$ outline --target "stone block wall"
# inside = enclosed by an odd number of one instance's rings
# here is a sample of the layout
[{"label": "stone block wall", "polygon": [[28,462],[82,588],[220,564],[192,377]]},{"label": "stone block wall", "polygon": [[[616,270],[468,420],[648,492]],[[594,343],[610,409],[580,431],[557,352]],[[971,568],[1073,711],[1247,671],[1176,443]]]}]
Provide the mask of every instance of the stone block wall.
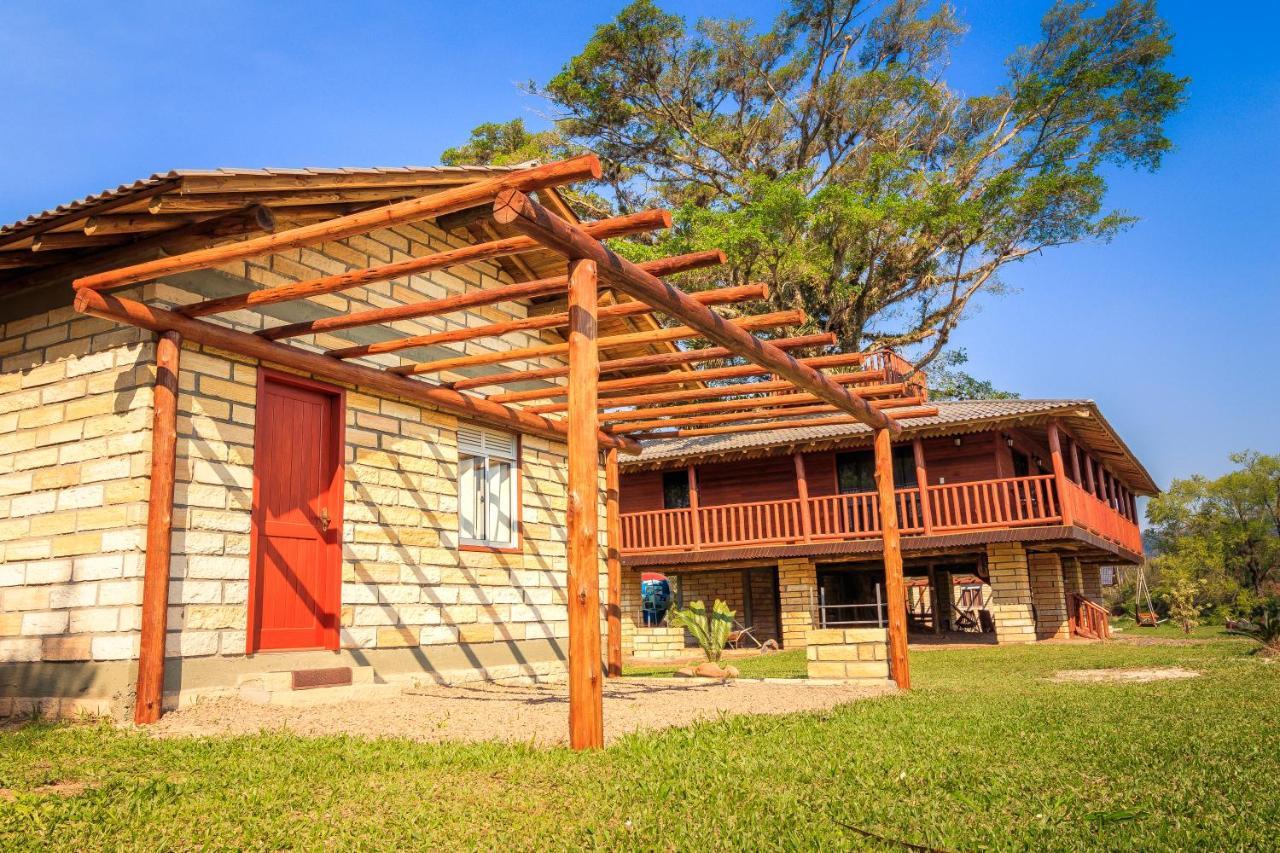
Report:
[{"label": "stone block wall", "polygon": [[[131,691],[137,646],[148,488],[154,335],[85,316],[66,306],[15,317],[11,305],[0,326],[0,666],[30,665],[0,693],[0,699],[52,683],[44,664],[75,665],[79,695],[101,698],[99,664],[111,663],[109,691]],[[351,387],[347,392],[341,654],[399,653],[397,660],[435,672],[431,649],[451,665],[494,676],[563,670],[560,644],[567,634],[565,579],[566,448],[564,443],[526,436],[522,439],[522,551],[510,554],[458,549],[455,417],[416,404]],[[171,657],[167,690],[226,681],[224,674],[245,663],[257,363],[239,356],[185,343],[181,359],[172,577],[167,652]],[[243,281],[272,286],[454,247],[465,243],[425,222],[126,289],[124,295],[160,304],[184,304],[248,289]],[[326,296],[309,305],[284,303],[257,312],[231,312],[214,319],[245,331],[341,311],[383,307],[501,285],[512,280],[496,263],[485,267],[439,271]],[[393,330],[356,330],[290,342],[314,350],[523,317],[522,304],[505,303],[462,313],[398,323]],[[558,340],[548,332],[453,344],[452,351],[468,354]],[[391,354],[365,360],[381,366],[448,355],[431,350]],[[488,651],[457,654],[459,644]],[[604,522],[600,519],[602,590]]]},{"label": "stone block wall", "polygon": [[1036,619],[1036,634],[1038,639],[1066,639],[1070,637],[1061,560],[1057,553],[1036,552],[1028,555],[1028,568],[1030,575],[1032,597]]},{"label": "stone block wall", "polygon": [[1027,554],[1021,543],[1010,543],[993,543],[987,545],[987,561],[991,591],[991,595],[988,607],[995,623],[997,642],[1002,644],[1035,642],[1036,630],[1031,608],[1032,596]]},{"label": "stone block wall", "polygon": [[782,646],[787,649],[802,648],[806,646],[806,635],[815,625],[817,591],[816,566],[812,559],[803,557],[778,560],[778,588],[780,603]]},{"label": "stone block wall", "polygon": [[887,630],[883,628],[862,628],[836,629],[809,629],[806,639],[807,673],[810,678],[887,682],[889,677],[889,666],[887,656]]},{"label": "stone block wall", "polygon": [[624,656],[644,660],[667,660],[684,656],[691,650],[686,646],[685,633],[682,628],[664,625],[653,627],[636,626],[626,619],[623,624]]},{"label": "stone block wall", "polygon": [[1100,565],[1096,563],[1087,563],[1079,562],[1082,581],[1082,594],[1097,605],[1104,605],[1103,598],[1100,569]]},{"label": "stone block wall", "polygon": [[[149,462],[154,350],[149,333],[83,316],[66,307],[9,319],[0,326],[0,664],[85,661],[112,662],[134,658],[140,596]],[[83,707],[70,697],[68,711]]]}]

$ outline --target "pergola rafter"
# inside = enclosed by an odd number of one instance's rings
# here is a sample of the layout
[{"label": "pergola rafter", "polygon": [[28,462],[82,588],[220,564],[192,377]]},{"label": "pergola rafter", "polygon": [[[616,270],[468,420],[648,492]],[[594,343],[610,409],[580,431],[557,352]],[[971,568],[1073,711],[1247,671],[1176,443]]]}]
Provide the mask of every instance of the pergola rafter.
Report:
[{"label": "pergola rafter", "polygon": [[[718,250],[636,264],[616,256],[600,240],[670,226],[669,214],[655,210],[583,224],[559,217],[526,194],[600,176],[597,158],[589,156],[499,174],[471,183],[397,201],[316,222],[81,277],[75,281],[77,310],[168,335],[167,370],[178,371],[178,337],[323,378],[432,405],[462,417],[566,441],[569,447],[568,572],[571,743],[577,748],[602,745],[598,648],[595,516],[599,495],[597,450],[603,448],[616,511],[617,455],[641,450],[636,438],[702,435],[859,421],[876,430],[877,472],[889,463],[880,456],[902,419],[930,413],[922,377],[892,353],[827,353],[835,338],[826,332],[764,340],[753,333],[803,325],[806,315],[795,310],[727,317],[712,308],[767,298],[763,285],[747,285],[687,294],[660,277],[725,262]],[[168,309],[114,295],[110,291],[172,275],[337,240],[429,218],[466,231],[481,243]],[[209,317],[313,299],[445,268],[502,260],[523,258],[506,269],[531,279],[427,300],[335,314],[246,333]],[[372,328],[451,315],[494,304],[564,293],[567,301],[554,311],[476,325],[474,312],[460,325],[416,333],[398,326],[386,340],[354,339],[344,347],[318,336],[313,343],[287,343],[285,339]],[[144,614],[137,720],[146,723],[158,715],[165,631],[163,614]],[[173,471],[153,461],[153,503],[148,525],[151,549],[168,536],[162,505],[166,476],[171,500]],[[539,345],[468,351],[471,342],[530,332],[562,336]],[[904,628],[891,620],[890,641],[894,678],[906,687]],[[669,324],[635,332],[600,334],[599,321],[648,321],[658,314]],[[565,273],[536,278],[531,252],[563,259]],[[408,363],[399,352],[438,345],[455,355]],[[167,217],[192,212],[179,199],[158,196],[154,207]],[[609,673],[619,672],[617,619],[609,619]],[[161,412],[156,419],[157,442],[173,435],[175,418]],[[610,614],[617,611],[617,560],[609,559]],[[671,351],[630,355],[616,350],[684,342]],[[897,524],[892,500],[882,507],[886,544]],[[886,577],[896,574],[901,593],[901,559],[886,552]],[[617,302],[596,299],[601,286],[623,297]],[[697,370],[697,363],[725,360],[739,363]],[[98,229],[139,224],[101,220]],[[476,371],[492,365],[507,366],[486,376]],[[282,203],[301,205],[308,200],[294,194]],[[428,381],[419,377],[444,373],[449,381]],[[805,349],[818,351],[808,358],[792,354]],[[154,589],[147,602],[166,600]],[[600,381],[600,373],[628,374]],[[538,364],[549,357],[569,364]]]}]

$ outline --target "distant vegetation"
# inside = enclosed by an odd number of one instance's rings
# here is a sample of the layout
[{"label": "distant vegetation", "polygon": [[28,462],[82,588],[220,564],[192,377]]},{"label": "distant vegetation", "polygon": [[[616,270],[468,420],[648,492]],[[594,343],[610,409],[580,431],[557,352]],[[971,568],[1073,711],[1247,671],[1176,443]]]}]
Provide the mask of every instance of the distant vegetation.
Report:
[{"label": "distant vegetation", "polygon": [[[1220,477],[1209,478],[1199,475],[1173,481],[1167,490],[1149,502],[1146,514],[1151,525],[1145,540],[1151,556],[1145,568],[1158,611],[1168,615],[1171,605],[1184,620],[1191,613],[1220,623],[1225,620],[1269,621],[1280,608],[1280,456],[1247,451],[1231,455],[1235,469]],[[1132,609],[1135,573],[1127,572],[1123,582],[1111,592],[1112,602]]]}]

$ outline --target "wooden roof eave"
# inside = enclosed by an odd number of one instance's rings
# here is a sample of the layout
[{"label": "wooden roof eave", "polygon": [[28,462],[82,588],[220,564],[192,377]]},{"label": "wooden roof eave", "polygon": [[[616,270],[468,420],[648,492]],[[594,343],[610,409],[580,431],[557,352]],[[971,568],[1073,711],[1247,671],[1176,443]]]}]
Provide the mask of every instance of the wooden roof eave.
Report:
[{"label": "wooden roof eave", "polygon": [[[1108,459],[1125,459],[1126,465],[1117,465],[1126,483],[1138,496],[1158,495],[1159,489],[1150,475],[1102,415],[1095,402],[1079,403],[1072,402],[1055,409],[1023,414],[978,418],[941,424],[903,425],[903,437],[930,438],[972,434],[1004,428],[1028,426],[1041,426],[1056,418],[1064,420],[1069,431],[1076,432],[1084,443],[1097,454],[1104,448],[1087,440],[1078,426],[1082,423],[1092,423],[1105,432],[1114,446],[1114,452]],[[795,452],[808,453],[840,449],[857,449],[872,444],[873,436],[867,432],[858,434],[785,441],[769,445],[689,454],[657,460],[627,459],[620,464],[628,472],[682,468],[694,460],[700,463],[723,462],[790,454]],[[769,425],[763,424],[760,430],[767,430]]]}]

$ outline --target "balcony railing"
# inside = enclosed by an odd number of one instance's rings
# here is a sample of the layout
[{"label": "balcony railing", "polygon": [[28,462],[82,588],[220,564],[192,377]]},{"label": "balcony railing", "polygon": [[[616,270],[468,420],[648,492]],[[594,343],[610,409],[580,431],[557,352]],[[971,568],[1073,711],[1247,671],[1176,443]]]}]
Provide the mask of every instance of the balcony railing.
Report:
[{"label": "balcony railing", "polygon": [[[878,538],[881,534],[878,494],[872,492],[815,497],[720,505],[622,514],[623,552],[690,551],[749,546]],[[925,506],[920,488],[897,489],[896,496],[900,532],[905,536],[1057,524],[1063,521],[1061,500],[1053,474],[927,486]],[[1141,552],[1141,539],[1136,525],[1106,504],[1067,481],[1068,512],[1073,523],[1133,551]]]}]

